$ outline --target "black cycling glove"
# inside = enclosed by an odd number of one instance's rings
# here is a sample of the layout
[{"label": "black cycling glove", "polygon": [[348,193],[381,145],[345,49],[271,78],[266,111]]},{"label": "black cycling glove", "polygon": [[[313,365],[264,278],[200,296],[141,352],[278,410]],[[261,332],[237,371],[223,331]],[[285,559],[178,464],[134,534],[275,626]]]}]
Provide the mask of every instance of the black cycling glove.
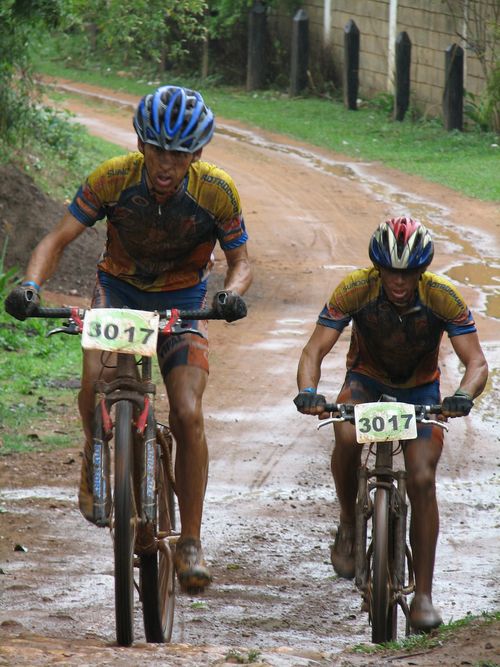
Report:
[{"label": "black cycling glove", "polygon": [[31,285],[26,284],[15,287],[8,295],[5,300],[5,311],[17,319],[23,321],[33,313],[38,307],[40,303],[39,291]]},{"label": "black cycling glove", "polygon": [[463,416],[468,415],[473,406],[472,396],[459,388],[452,396],[446,397],[442,400],[442,411],[445,416],[453,417],[456,416]]},{"label": "black cycling glove", "polygon": [[303,412],[306,410],[310,410],[319,407],[323,406],[327,403],[325,397],[321,394],[317,394],[315,389],[311,388],[307,388],[307,389],[300,391],[298,395],[294,398],[294,402],[299,412]]},{"label": "black cycling glove", "polygon": [[244,300],[237,294],[231,291],[223,290],[216,292],[213,299],[213,308],[216,313],[228,322],[232,322],[244,318],[247,314],[247,308]]}]

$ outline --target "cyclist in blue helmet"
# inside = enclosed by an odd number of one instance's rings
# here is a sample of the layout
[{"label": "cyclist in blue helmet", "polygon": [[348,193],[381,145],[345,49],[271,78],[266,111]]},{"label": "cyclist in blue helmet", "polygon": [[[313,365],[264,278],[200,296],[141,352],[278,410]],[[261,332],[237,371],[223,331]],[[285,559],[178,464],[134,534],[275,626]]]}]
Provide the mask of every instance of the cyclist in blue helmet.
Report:
[{"label": "cyclist in blue helmet", "polygon": [[[443,332],[447,333],[453,347],[465,370],[456,392],[442,400],[443,416],[448,417],[467,415],[486,384],[488,369],[471,313],[457,289],[447,279],[427,270],[435,249],[429,232],[421,223],[408,217],[399,217],[382,222],[370,238],[369,253],[373,267],[352,271],[334,290],[320,314],[315,328],[301,355],[297,376],[299,392],[294,401],[299,412],[324,418],[325,397],[317,391],[323,360],[336,344],[343,330],[352,322],[350,346],[347,355],[347,373],[336,403],[361,403],[377,401],[382,394],[388,394],[403,402],[432,405],[440,403],[438,356]],[[416,590],[410,606],[410,623],[416,631],[428,631],[442,623],[441,617],[432,600],[432,585],[439,521],[435,484],[436,471],[443,444],[442,429],[420,423],[417,439],[408,441],[404,448],[408,494],[412,508],[410,534],[414,562]],[[334,424],[335,440],[331,466],[340,507],[340,520],[334,543],[330,549],[332,566],[340,577],[353,578],[355,574],[354,549],[355,504],[361,449],[356,442],[354,426],[348,423]]]},{"label": "cyclist in blue helmet", "polygon": [[[252,276],[247,250],[247,234],[242,214],[239,194],[233,180],[225,171],[201,159],[203,149],[212,139],[215,127],[214,115],[199,92],[177,86],[165,85],[143,97],[138,104],[133,120],[139,150],[107,161],[97,167],[80,187],[63,218],[33,251],[22,285],[16,287],[6,299],[6,311],[23,320],[39,301],[40,287],[55,271],[65,247],[101,219],[107,219],[107,240],[97,267],[97,279],[92,303],[94,307],[128,307],[145,310],[192,309],[204,307],[207,297],[207,281],[214,263],[213,251],[217,243],[224,254],[227,266],[223,289],[214,295],[213,304],[229,322],[246,316],[246,306],[242,296],[251,284]],[[204,558],[200,538],[203,507],[208,471],[208,452],[201,405],[208,377],[208,342],[205,322],[185,322],[186,326],[200,329],[204,336],[160,337],[157,353],[169,400],[170,425],[177,443],[176,477],[181,519],[181,534],[175,553],[177,574],[182,588],[189,591],[202,590],[211,582],[211,576]],[[79,404],[85,435],[79,502],[81,513],[92,522],[92,482],[90,474],[94,382],[102,371],[100,353],[85,351]]]}]

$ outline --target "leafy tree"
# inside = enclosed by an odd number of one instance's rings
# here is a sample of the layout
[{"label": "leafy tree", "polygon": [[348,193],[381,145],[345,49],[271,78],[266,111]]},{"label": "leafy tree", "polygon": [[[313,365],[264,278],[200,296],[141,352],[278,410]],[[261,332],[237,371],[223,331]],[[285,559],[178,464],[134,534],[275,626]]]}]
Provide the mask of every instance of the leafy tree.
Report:
[{"label": "leafy tree", "polygon": [[0,138],[4,143],[16,141],[29,127],[29,118],[32,107],[33,82],[31,76],[31,45],[43,29],[57,25],[63,13],[63,0],[3,0],[0,4]]},{"label": "leafy tree", "polygon": [[94,58],[118,66],[123,66],[134,69],[145,68],[161,71],[167,66],[177,65],[189,51],[191,45],[200,41],[205,33],[203,18],[206,10],[206,0],[106,0],[71,0],[65,28],[66,40],[65,51],[81,58],[90,59]]}]

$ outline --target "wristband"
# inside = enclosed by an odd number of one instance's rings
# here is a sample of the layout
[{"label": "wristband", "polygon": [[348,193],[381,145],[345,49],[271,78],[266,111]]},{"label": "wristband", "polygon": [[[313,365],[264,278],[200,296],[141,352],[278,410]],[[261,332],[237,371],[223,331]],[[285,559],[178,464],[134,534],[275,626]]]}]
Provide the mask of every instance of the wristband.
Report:
[{"label": "wristband", "polygon": [[40,291],[41,287],[34,281],[29,280],[21,283],[22,286],[32,287],[38,292]]},{"label": "wristband", "polygon": [[301,390],[301,393],[316,393],[317,389],[312,387],[308,387]]},{"label": "wristband", "polygon": [[455,391],[454,396],[461,397],[465,398],[469,400],[472,400],[472,395],[471,395],[465,391],[459,388]]}]

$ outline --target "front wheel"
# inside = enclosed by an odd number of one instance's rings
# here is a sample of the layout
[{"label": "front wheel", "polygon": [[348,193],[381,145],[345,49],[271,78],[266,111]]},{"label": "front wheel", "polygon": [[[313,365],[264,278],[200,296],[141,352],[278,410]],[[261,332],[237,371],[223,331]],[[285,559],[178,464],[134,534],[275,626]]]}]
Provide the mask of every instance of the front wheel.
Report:
[{"label": "front wheel", "polygon": [[158,548],[156,552],[140,555],[140,587],[143,609],[144,628],[147,642],[165,643],[171,640],[175,603],[175,571],[173,559],[173,546],[171,549],[168,538],[174,527],[175,508],[174,501],[175,497],[168,472],[168,464],[161,452],[162,448],[157,442],[156,477],[156,531]]},{"label": "front wheel", "polygon": [[133,575],[134,563],[135,517],[132,477],[133,445],[132,425],[133,411],[132,404],[127,401],[119,401],[116,405],[115,458],[114,504],[114,547],[115,569],[115,606],[117,641],[120,646],[130,646],[133,641],[133,616],[134,580]]},{"label": "front wheel", "polygon": [[387,488],[378,487],[375,492],[373,519],[373,552],[371,564],[371,583],[370,612],[372,627],[372,642],[377,644],[387,642],[396,639],[397,629],[397,606],[392,599],[392,582],[391,571],[393,564],[393,540],[390,507],[390,492]]}]

